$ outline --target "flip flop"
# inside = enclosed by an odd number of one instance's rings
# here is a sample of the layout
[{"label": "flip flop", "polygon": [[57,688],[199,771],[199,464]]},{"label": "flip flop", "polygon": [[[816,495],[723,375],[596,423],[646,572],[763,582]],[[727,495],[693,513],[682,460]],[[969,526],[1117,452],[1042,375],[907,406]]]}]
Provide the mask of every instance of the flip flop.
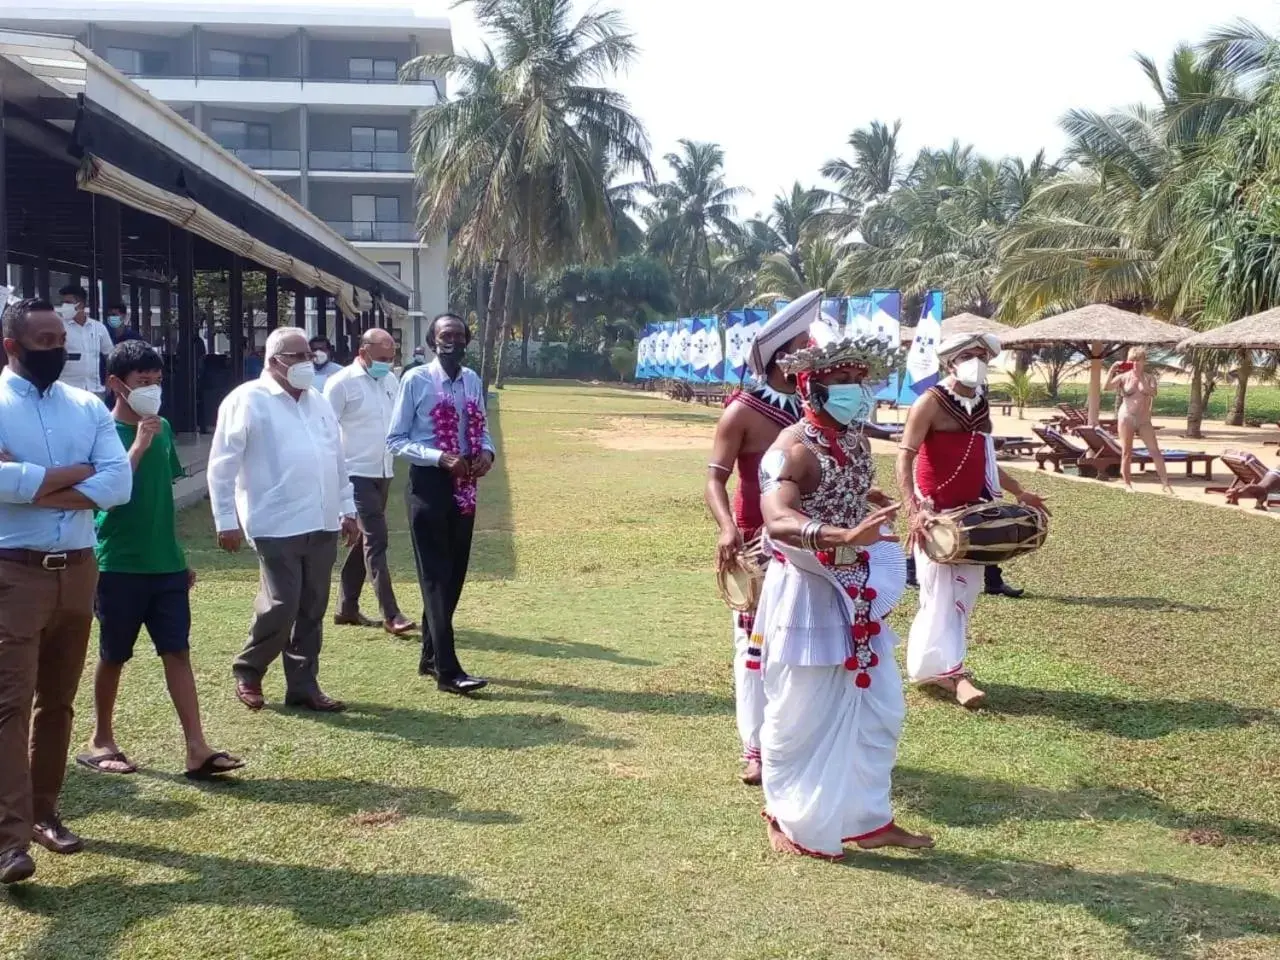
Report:
[{"label": "flip flop", "polygon": [[[224,775],[242,769],[245,765],[244,761],[225,752],[215,752],[204,761],[199,768],[185,770],[185,777],[190,780],[197,781],[206,781],[218,779]],[[220,760],[230,761],[231,766],[220,766],[216,763]]]},{"label": "flip flop", "polygon": [[[137,767],[122,751],[102,755],[86,754],[79,754],[74,758],[77,764],[98,773],[117,775],[128,775],[136,772]],[[129,769],[119,770],[106,768],[104,764],[111,762],[125,763]]]}]

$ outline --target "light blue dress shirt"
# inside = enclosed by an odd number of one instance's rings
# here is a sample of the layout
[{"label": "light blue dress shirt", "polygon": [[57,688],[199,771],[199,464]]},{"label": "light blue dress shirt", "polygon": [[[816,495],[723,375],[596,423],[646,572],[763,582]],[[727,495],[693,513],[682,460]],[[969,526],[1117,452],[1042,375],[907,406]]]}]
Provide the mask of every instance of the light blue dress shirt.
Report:
[{"label": "light blue dress shirt", "polygon": [[[468,423],[467,402],[473,400],[482,410],[485,405],[482,382],[477,374],[469,368],[462,368],[456,379],[449,380],[438,359],[424,366],[416,367],[404,374],[392,411],[387,440],[388,450],[418,466],[438,466],[444,452],[438,445],[432,411],[442,398],[449,397],[458,413],[459,428],[458,449],[464,458],[472,454],[467,438]],[[486,422],[481,450],[496,455]]]},{"label": "light blue dress shirt", "polygon": [[56,382],[41,396],[34,385],[7,368],[0,372],[0,447],[14,462],[0,462],[0,549],[23,549],[51,553],[95,547],[94,510],[64,510],[35,506],[32,502],[45,477],[46,468],[91,464],[97,472],[74,488],[104,510],[129,502],[132,490],[132,469],[107,407],[94,394]]}]

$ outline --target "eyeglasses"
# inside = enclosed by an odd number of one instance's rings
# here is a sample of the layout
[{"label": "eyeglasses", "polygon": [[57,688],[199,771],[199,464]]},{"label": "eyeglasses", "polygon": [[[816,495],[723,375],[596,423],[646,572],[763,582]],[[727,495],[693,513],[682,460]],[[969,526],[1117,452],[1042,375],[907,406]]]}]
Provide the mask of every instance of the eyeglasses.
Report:
[{"label": "eyeglasses", "polygon": [[292,360],[296,362],[302,362],[314,359],[314,355],[311,350],[299,352],[281,352],[274,355],[278,358],[288,360]]}]

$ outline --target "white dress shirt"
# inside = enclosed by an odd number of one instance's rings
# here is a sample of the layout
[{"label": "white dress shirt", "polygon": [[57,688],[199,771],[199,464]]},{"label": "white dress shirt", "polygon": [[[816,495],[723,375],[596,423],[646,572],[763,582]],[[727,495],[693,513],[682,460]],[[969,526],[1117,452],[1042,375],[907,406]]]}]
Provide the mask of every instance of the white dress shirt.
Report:
[{"label": "white dress shirt", "polygon": [[394,458],[385,444],[399,382],[395,374],[389,372],[381,379],[374,379],[358,360],[329,377],[325,385],[324,395],[334,409],[340,428],[348,475],[352,477],[387,479],[394,475]]},{"label": "white dress shirt", "polygon": [[59,380],[65,384],[100,395],[104,393],[100,370],[100,358],[108,356],[114,345],[107,327],[99,321],[88,316],[83,325],[72,319],[63,321],[66,332],[67,361]]},{"label": "white dress shirt", "polygon": [[317,364],[315,368],[315,376],[313,384],[313,388],[323,394],[329,378],[335,375],[345,368],[330,359],[323,365]]},{"label": "white dress shirt", "polygon": [[234,389],[220,405],[207,466],[207,479],[216,530],[221,533],[242,528],[249,539],[294,536],[312,532],[340,530],[341,518],[356,515],[353,491],[346,469],[337,420],[329,403],[315,389],[307,389],[296,401],[267,371],[261,376]]}]

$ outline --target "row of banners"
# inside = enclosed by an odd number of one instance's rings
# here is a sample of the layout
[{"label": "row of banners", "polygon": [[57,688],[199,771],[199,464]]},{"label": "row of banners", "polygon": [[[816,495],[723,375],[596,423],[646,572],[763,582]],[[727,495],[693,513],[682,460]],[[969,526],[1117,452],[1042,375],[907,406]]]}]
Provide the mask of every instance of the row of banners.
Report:
[{"label": "row of banners", "polygon": [[[729,311],[722,317],[690,318],[646,325],[637,346],[636,379],[676,379],[698,384],[741,383],[749,379],[747,361],[755,336],[772,315],[788,303],[778,300],[771,309],[749,308]],[[914,338],[907,355],[905,374],[875,386],[878,397],[907,405],[938,380],[937,344],[940,340],[944,297],[940,290],[927,291]],[[901,293],[896,290],[873,290],[869,295],[823,300],[822,313],[839,327],[840,335],[851,338],[875,338],[899,346],[901,337]]]}]

